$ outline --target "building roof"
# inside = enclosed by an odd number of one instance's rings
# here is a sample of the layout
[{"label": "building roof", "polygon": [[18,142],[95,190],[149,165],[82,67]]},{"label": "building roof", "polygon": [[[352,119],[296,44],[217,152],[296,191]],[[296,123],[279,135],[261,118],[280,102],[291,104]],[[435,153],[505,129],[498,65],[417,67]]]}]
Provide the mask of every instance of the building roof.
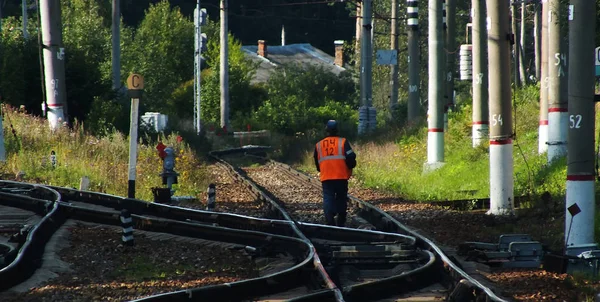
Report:
[{"label": "building roof", "polygon": [[309,44],[291,44],[282,46],[267,46],[267,58],[257,55],[258,45],[254,45],[242,46],[242,50],[248,58],[255,62],[260,63],[251,83],[263,83],[267,81],[276,68],[286,65],[297,64],[304,66],[312,65],[317,66],[322,66],[324,70],[328,70],[337,75],[346,69],[334,64],[334,57],[316,48]]}]

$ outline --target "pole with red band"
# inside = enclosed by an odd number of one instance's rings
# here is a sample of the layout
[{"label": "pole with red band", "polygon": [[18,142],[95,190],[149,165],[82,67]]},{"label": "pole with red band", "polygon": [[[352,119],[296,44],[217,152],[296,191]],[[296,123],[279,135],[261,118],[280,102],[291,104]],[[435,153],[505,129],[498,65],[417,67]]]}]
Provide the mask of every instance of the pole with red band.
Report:
[{"label": "pole with red band", "polygon": [[569,29],[569,50],[568,107],[568,114],[567,173],[566,192],[565,239],[566,253],[570,255],[578,255],[582,252],[597,248],[594,239],[595,197],[594,193],[595,165],[594,142],[595,120],[594,100],[595,88],[594,52],[595,46],[596,2],[587,0],[571,0],[568,11]]},{"label": "pole with red band", "polygon": [[512,129],[512,113],[510,71],[511,60],[510,55],[510,31],[509,2],[504,0],[487,0],[488,14],[488,42],[489,66],[494,72],[489,73],[490,127],[490,209],[487,214],[498,215],[509,215],[514,213],[514,193]]},{"label": "pole with red band", "polygon": [[443,83],[444,79],[443,52],[443,43],[442,35],[443,31],[442,24],[442,2],[438,0],[429,0],[428,5],[429,18],[428,20],[429,26],[428,30],[429,36],[429,50],[428,65],[429,73],[428,96],[428,131],[427,154],[427,161],[424,167],[426,171],[434,170],[442,166],[444,161],[444,112]]}]

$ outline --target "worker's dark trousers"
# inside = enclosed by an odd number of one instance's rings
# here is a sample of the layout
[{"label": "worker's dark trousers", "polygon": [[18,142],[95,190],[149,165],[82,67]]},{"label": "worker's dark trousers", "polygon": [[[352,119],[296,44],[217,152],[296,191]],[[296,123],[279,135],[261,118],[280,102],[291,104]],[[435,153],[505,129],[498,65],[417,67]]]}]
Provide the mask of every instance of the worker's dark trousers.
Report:
[{"label": "worker's dark trousers", "polygon": [[[322,182],[324,206],[324,213],[327,224],[330,225],[344,226],[346,221],[347,212],[347,206],[348,180],[327,180]],[[337,221],[334,219],[337,214]]]}]

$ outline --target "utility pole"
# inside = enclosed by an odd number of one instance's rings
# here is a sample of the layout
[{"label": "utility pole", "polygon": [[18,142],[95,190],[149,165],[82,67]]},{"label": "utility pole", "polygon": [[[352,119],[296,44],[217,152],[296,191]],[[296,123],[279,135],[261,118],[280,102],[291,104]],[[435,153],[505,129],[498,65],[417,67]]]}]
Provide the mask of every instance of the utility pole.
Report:
[{"label": "utility pole", "polygon": [[361,17],[362,19],[362,13],[361,9],[362,3],[360,2],[356,2],[356,11],[355,32],[355,55],[358,60],[359,58],[361,44],[362,22]]},{"label": "utility pole", "polygon": [[542,15],[541,44],[541,62],[540,95],[540,110],[538,142],[538,153],[541,154],[547,152],[548,148],[547,141],[548,143],[548,86],[549,82],[548,71],[548,29],[548,5],[547,0],[542,0],[541,7],[542,5]]},{"label": "utility pole", "polygon": [[541,2],[534,4],[535,8],[534,15],[534,34],[533,32],[534,40],[535,62],[535,73],[536,81],[541,81],[541,37],[542,33],[541,18],[541,14],[542,6]]},{"label": "utility pole", "polygon": [[201,75],[202,53],[206,47],[206,35],[201,33],[201,27],[205,24],[207,16],[206,10],[200,8],[200,0],[197,0],[197,4],[194,13],[195,37],[194,67],[194,124],[197,135],[201,135]]},{"label": "utility pole", "polygon": [[567,80],[566,76],[567,58],[564,48],[561,42],[561,26],[566,23],[562,21],[566,17],[562,12],[563,10],[559,0],[549,0],[547,3],[549,7],[548,34],[549,34],[548,56],[548,74],[549,78],[548,95],[548,149],[547,158],[549,163],[555,159],[566,155],[567,150],[568,112],[568,96],[566,88]]},{"label": "utility pole", "polygon": [[443,64],[442,58],[444,57],[442,35],[443,31],[442,22],[442,3],[438,0],[429,0],[428,5],[429,16],[428,21],[429,25],[428,32],[429,45],[428,66],[429,77],[428,86],[428,125],[427,162],[425,166],[426,170],[434,170],[442,166],[444,161],[444,96],[442,86],[444,81]]},{"label": "utility pole", "polygon": [[520,40],[518,28],[517,15],[517,3],[513,0],[512,0],[511,11],[511,16],[512,32],[514,39],[513,55],[514,57],[514,75],[515,73],[514,82],[515,87],[521,87],[522,83],[517,75],[519,70],[520,62],[520,45],[519,47]]},{"label": "utility pole", "polygon": [[455,69],[456,47],[455,43],[456,27],[456,0],[446,0],[446,26],[447,24],[446,33],[446,74],[446,93],[448,97],[446,106],[449,108],[454,105],[454,85]]},{"label": "utility pole", "polygon": [[360,136],[375,129],[376,123],[376,113],[375,108],[372,107],[372,51],[372,4],[371,0],[363,0],[361,9],[362,15],[361,49],[361,103],[362,105],[359,109],[359,117],[358,132]]},{"label": "utility pole", "polygon": [[498,215],[514,214],[514,193],[512,127],[510,66],[510,49],[509,2],[505,0],[487,0],[488,18],[488,38],[489,70],[495,71],[489,73],[490,120],[490,145],[489,149],[490,159],[490,209],[487,214]]},{"label": "utility pole", "polygon": [[519,70],[520,74],[521,82],[524,86],[528,80],[526,74],[525,63],[526,65],[524,46],[525,48],[526,36],[525,26],[526,12],[526,5],[525,1],[521,1],[521,11],[520,34],[520,38],[519,49],[520,59]]},{"label": "utility pole", "polygon": [[[392,119],[395,119],[394,113],[398,103],[398,76],[399,64],[397,63],[391,65],[391,81],[390,102],[389,107]],[[392,0],[391,3],[391,49],[395,52],[397,58],[398,52],[398,25],[397,21],[398,17],[398,4],[397,0]]]},{"label": "utility pole", "polygon": [[488,87],[487,43],[486,16],[486,5],[485,0],[472,0],[473,17],[472,18],[472,51],[473,73],[473,110],[472,121],[473,119],[472,129],[473,147],[479,146],[488,138],[489,126]]},{"label": "utility pole", "polygon": [[220,3],[220,72],[220,90],[221,94],[220,103],[220,124],[221,128],[227,131],[231,130],[229,124],[229,77],[228,54],[228,0],[221,0]]},{"label": "utility pole", "polygon": [[568,11],[569,29],[569,67],[570,75],[568,79],[568,110],[569,118],[567,168],[566,198],[565,235],[566,254],[571,255],[578,255],[582,252],[596,248],[594,236],[595,196],[595,175],[594,171],[595,159],[594,148],[595,114],[594,102],[595,86],[594,54],[595,46],[596,11],[596,2],[587,0],[571,0]]},{"label": "utility pole", "polygon": [[121,15],[120,10],[120,0],[112,0],[112,50],[111,54],[112,70],[112,89],[116,91],[121,88],[120,59],[120,19]]},{"label": "utility pole", "polygon": [[65,53],[62,40],[61,11],[60,0],[40,0],[40,12],[42,32],[44,68],[44,73],[47,102],[47,116],[52,130],[58,129],[62,122],[67,122],[66,90],[65,87],[65,78],[64,59]]},{"label": "utility pole", "polygon": [[420,106],[420,62],[419,39],[418,12],[418,0],[407,0],[407,22],[408,34],[408,65],[409,83],[408,102],[408,121],[414,121],[419,116]]},{"label": "utility pole", "polygon": [[27,0],[22,0],[22,18],[23,34],[24,40],[27,40],[29,37],[27,28],[28,24],[28,13]]},{"label": "utility pole", "polygon": [[443,109],[443,127],[444,131],[448,131],[448,111],[449,109],[448,104],[447,85],[446,75],[447,77],[446,63],[446,59],[448,52],[446,48],[447,26],[447,20],[446,11],[447,7],[446,0],[442,0],[442,31],[441,38],[442,50],[441,57],[439,58],[442,69],[442,79],[440,83],[441,87],[442,102],[441,105]]}]

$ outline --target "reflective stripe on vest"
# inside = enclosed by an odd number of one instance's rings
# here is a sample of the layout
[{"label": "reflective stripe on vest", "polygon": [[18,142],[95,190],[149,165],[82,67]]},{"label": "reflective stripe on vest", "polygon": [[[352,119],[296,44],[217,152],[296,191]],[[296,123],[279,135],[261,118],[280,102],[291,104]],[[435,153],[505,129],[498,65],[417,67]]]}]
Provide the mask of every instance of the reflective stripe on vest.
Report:
[{"label": "reflective stripe on vest", "polygon": [[345,139],[340,137],[335,138],[333,137],[329,137],[322,140],[316,145],[318,156],[318,161],[320,169],[320,181],[329,180],[336,180],[342,179],[347,180],[351,174],[350,169],[348,169],[345,161],[346,157],[344,151]]}]

